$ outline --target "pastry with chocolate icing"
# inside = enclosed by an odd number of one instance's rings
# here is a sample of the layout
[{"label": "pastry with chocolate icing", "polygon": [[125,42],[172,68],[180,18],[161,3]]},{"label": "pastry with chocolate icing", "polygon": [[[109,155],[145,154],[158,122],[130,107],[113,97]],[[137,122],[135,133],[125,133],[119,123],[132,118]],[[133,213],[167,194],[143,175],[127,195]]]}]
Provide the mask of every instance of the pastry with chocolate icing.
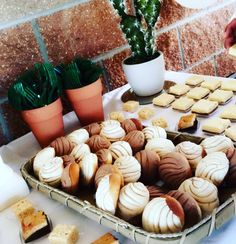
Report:
[{"label": "pastry with chocolate icing", "polygon": [[76,145],[67,138],[65,137],[60,137],[56,139],[52,142],[51,141],[50,147],[53,147],[55,150],[56,157],[57,156],[69,155],[72,151],[75,146]]},{"label": "pastry with chocolate icing", "polygon": [[90,137],[94,135],[99,135],[101,130],[101,126],[97,123],[93,123],[88,125],[84,128],[88,131]]},{"label": "pastry with chocolate icing", "polygon": [[101,149],[97,151],[96,154],[98,158],[98,161],[99,165],[106,164],[112,164],[113,160],[111,151],[108,149]]},{"label": "pastry with chocolate icing", "polygon": [[145,137],[143,132],[142,131],[134,130],[130,132],[125,136],[124,141],[128,142],[130,145],[132,149],[133,153],[135,153],[143,149],[144,147],[145,141]]},{"label": "pastry with chocolate icing", "polygon": [[137,119],[133,118],[129,119],[124,120],[121,124],[121,127],[126,131],[124,132],[128,133],[134,130],[139,130],[141,131],[143,127],[141,121]]},{"label": "pastry with chocolate icing", "polygon": [[87,142],[88,146],[89,145],[91,152],[92,152],[96,153],[98,150],[103,149],[107,149],[109,148],[111,144],[109,140],[106,139],[106,138],[99,135],[95,135],[91,137],[90,137]]}]

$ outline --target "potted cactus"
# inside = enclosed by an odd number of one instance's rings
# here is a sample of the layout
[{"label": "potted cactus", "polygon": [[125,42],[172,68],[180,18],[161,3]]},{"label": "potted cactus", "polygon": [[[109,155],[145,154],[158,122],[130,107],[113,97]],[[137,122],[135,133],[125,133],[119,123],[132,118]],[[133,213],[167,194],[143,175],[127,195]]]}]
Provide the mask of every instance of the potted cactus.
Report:
[{"label": "potted cactus", "polygon": [[121,18],[120,26],[126,37],[132,51],[132,55],[123,61],[122,66],[127,79],[135,93],[140,96],[147,96],[152,95],[161,91],[164,84],[164,73],[165,71],[163,54],[157,50],[155,43],[155,37],[154,32],[155,24],[159,16],[162,2],[161,0],[133,0],[136,15],[127,15],[125,7],[125,0],[110,0],[114,7],[117,11]]}]

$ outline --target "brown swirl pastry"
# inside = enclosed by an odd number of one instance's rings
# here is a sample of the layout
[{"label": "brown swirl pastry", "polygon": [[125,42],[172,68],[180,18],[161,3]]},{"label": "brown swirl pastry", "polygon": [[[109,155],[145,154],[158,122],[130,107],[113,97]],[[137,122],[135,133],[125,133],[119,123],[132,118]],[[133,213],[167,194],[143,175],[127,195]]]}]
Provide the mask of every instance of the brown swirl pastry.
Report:
[{"label": "brown swirl pastry", "polygon": [[128,142],[130,145],[133,151],[133,153],[135,153],[143,149],[145,142],[145,137],[142,131],[134,130],[130,132],[125,136],[124,141]]},{"label": "brown swirl pastry", "polygon": [[75,163],[76,162],[74,157],[71,155],[65,155],[61,157],[63,161],[63,164],[64,168],[68,165],[72,163]]},{"label": "brown swirl pastry", "polygon": [[202,217],[202,213],[200,208],[198,204],[194,198],[192,196],[185,192],[177,191],[179,190],[169,191],[168,195],[174,198],[178,201],[179,201],[183,208],[185,215],[185,225],[186,227],[190,227],[196,224],[200,221]]},{"label": "brown swirl pastry", "polygon": [[169,191],[163,187],[158,186],[154,185],[150,185],[152,186],[146,186],[149,192],[150,196],[150,200],[154,198],[159,197],[166,194]]},{"label": "brown swirl pastry", "polygon": [[226,175],[226,180],[227,186],[234,187],[236,187],[236,149],[234,149],[234,152],[229,161],[229,169],[227,177]]},{"label": "brown swirl pastry", "polygon": [[90,137],[94,135],[99,135],[101,130],[101,126],[97,123],[94,123],[90,124],[84,128],[88,131]]},{"label": "brown swirl pastry", "polygon": [[55,150],[56,156],[61,156],[70,154],[73,149],[75,146],[76,145],[67,138],[65,137],[60,137],[56,139],[52,142],[51,142],[50,146],[54,148]]},{"label": "brown swirl pastry", "polygon": [[158,181],[158,169],[160,161],[160,156],[153,151],[149,150],[145,149],[147,150],[138,151],[140,152],[136,153],[135,158],[140,162],[141,166],[141,181],[146,184],[152,184]]},{"label": "brown swirl pastry", "polygon": [[143,127],[141,121],[137,119],[133,118],[132,119],[128,119],[124,120],[121,124],[121,127],[126,131],[124,132],[128,133],[134,130],[139,130],[141,131]]},{"label": "brown swirl pastry", "polygon": [[103,149],[107,149],[109,148],[111,144],[109,140],[106,139],[106,138],[99,135],[95,135],[91,137],[90,137],[88,141],[87,142],[88,146],[89,145],[91,152],[92,152],[96,153],[98,150]]},{"label": "brown swirl pastry", "polygon": [[98,156],[98,161],[99,165],[104,164],[112,164],[113,160],[111,151],[108,149],[100,149],[100,150],[96,152],[97,158]]},{"label": "brown swirl pastry", "polygon": [[192,173],[191,168],[186,157],[179,153],[175,152],[171,152],[163,156],[159,164],[159,173],[162,180],[172,189],[177,189],[183,181],[184,181],[192,176]]}]

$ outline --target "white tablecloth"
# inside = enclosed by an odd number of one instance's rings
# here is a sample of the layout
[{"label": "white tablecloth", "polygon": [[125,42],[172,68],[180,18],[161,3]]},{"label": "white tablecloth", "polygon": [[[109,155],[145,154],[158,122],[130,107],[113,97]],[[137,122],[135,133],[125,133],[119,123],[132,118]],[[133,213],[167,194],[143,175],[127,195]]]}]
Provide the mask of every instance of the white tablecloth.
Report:
[{"label": "white tablecloth", "polygon": [[[80,233],[80,238],[78,243],[82,244],[86,244],[90,243],[106,232],[110,231],[110,230],[86,218],[73,210],[69,209],[61,204],[48,198],[43,194],[32,189],[30,194],[27,198],[33,203],[35,207],[46,212],[51,219],[54,226],[59,223],[64,224],[73,224],[77,225]],[[0,148],[0,155],[5,163],[9,165],[15,171],[20,174],[19,169],[21,165],[37,153],[40,149],[40,148],[33,135],[30,133]],[[10,209],[0,212],[0,244],[20,244],[19,233],[19,227],[17,222]],[[236,229],[236,220],[235,218],[223,226],[220,230],[214,231],[210,237],[204,239],[201,243],[226,243],[224,244],[236,243],[234,236],[234,233]],[[106,118],[110,111],[122,110],[122,103],[120,100],[121,95],[129,88],[129,84],[104,95],[103,101]],[[169,124],[169,130],[175,130],[178,119],[182,114],[174,111],[170,108],[167,109],[155,108],[156,114],[155,116],[162,116],[166,118]],[[79,123],[73,111],[64,117],[64,121],[66,132],[67,133],[79,127]],[[171,72],[166,72],[166,79],[178,82],[183,82],[190,74]],[[132,244],[133,242],[124,237],[114,232],[112,233],[117,236],[122,244]],[[46,237],[34,242],[35,243],[45,244],[49,242]],[[126,113],[126,117],[136,117],[136,114],[130,114]],[[196,133],[198,135],[202,135],[200,128]],[[221,109],[220,107],[214,115],[217,115]],[[150,124],[150,120],[143,123],[146,124]],[[235,104],[235,97],[234,100],[230,102]],[[0,198],[1,196],[1,189],[0,191]]]}]

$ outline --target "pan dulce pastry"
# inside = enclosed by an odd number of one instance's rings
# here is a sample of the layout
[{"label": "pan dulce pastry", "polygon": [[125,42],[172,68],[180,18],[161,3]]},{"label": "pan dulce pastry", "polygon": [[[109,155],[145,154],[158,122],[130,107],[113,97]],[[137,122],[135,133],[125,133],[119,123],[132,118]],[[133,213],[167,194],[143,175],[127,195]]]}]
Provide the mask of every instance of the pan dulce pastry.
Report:
[{"label": "pan dulce pastry", "polygon": [[226,136],[232,140],[236,142],[236,126],[233,126],[225,130],[225,136]]},{"label": "pan dulce pastry", "polygon": [[161,196],[163,197],[158,197],[153,199],[148,203],[144,209],[142,217],[142,224],[145,231],[163,234],[174,233],[180,232],[182,229],[184,225],[184,221],[185,217],[183,208],[182,207],[178,201],[174,198],[169,196]]},{"label": "pan dulce pastry", "polygon": [[173,101],[172,107],[173,109],[181,111],[187,111],[193,106],[194,102],[194,100],[190,98],[185,97],[181,97],[178,99],[174,102]]},{"label": "pan dulce pastry", "polygon": [[231,123],[230,120],[226,119],[216,118],[212,118],[208,120],[203,124],[202,129],[203,131],[212,133],[216,134],[220,134],[224,132],[226,128],[228,128],[229,127]]},{"label": "pan dulce pastry", "polygon": [[154,115],[155,111],[155,110],[149,107],[144,107],[146,108],[142,108],[141,111],[140,109],[138,113],[139,119],[143,120],[147,120],[149,119]]},{"label": "pan dulce pastry", "polygon": [[109,119],[113,120],[117,120],[117,121],[121,122],[125,120],[125,117],[122,111],[114,111],[109,114]]},{"label": "pan dulce pastry", "polygon": [[154,183],[158,181],[158,170],[160,159],[160,157],[153,151],[147,150],[143,150],[136,153],[135,157],[139,162],[141,166],[141,181],[146,184],[150,184]]},{"label": "pan dulce pastry", "polygon": [[49,185],[53,187],[57,187],[60,186],[61,182],[61,176],[64,168],[63,166],[63,162],[62,158],[58,157],[55,157],[42,166],[39,172],[39,179],[40,181]]},{"label": "pan dulce pastry", "polygon": [[80,168],[79,164],[78,164],[74,162],[70,164],[65,167],[62,173],[61,179],[62,189],[66,192],[70,194],[74,194],[77,192],[79,184]]},{"label": "pan dulce pastry", "polygon": [[198,121],[196,117],[196,114],[187,114],[189,115],[181,116],[180,120],[179,118],[178,127],[178,131],[183,132],[194,133],[197,129],[198,125]]},{"label": "pan dulce pastry", "polygon": [[81,177],[81,181],[83,185],[87,186],[92,184],[94,180],[96,172],[98,168],[98,160],[96,154],[90,153],[84,156],[80,162],[79,166],[80,166]]},{"label": "pan dulce pastry", "polygon": [[109,149],[111,152],[114,159],[116,159],[122,156],[132,156],[132,151],[131,147],[129,143],[125,141],[116,141],[118,142],[114,142],[109,148]]},{"label": "pan dulce pastry", "polygon": [[65,155],[61,157],[63,161],[63,164],[64,168],[68,165],[72,163],[75,163],[76,162],[74,157],[71,155]]},{"label": "pan dulce pastry", "polygon": [[56,139],[52,142],[51,141],[50,147],[52,147],[56,150],[55,151],[56,156],[61,156],[70,154],[73,149],[75,146],[76,145],[67,138],[65,137],[60,137]]},{"label": "pan dulce pastry", "polygon": [[139,107],[139,102],[131,100],[129,101],[128,101],[124,103],[123,104],[123,110],[127,112],[133,113],[137,111]]},{"label": "pan dulce pastry", "polygon": [[79,144],[76,146],[75,147],[72,151],[70,155],[74,157],[76,161],[76,162],[80,162],[84,156],[90,153],[90,149],[88,145],[83,143],[82,143],[80,144]]},{"label": "pan dulce pastry", "polygon": [[154,185],[150,185],[152,186],[146,186],[149,192],[150,198],[151,201],[154,198],[156,198],[166,194],[169,191],[163,187],[158,186]]},{"label": "pan dulce pastry", "polygon": [[124,183],[137,182],[141,175],[141,166],[140,164],[135,157],[131,156],[123,156],[116,159],[116,161],[114,163],[115,166],[119,169],[122,174],[124,179]]},{"label": "pan dulce pastry", "polygon": [[194,198],[190,195],[188,193],[179,191],[177,190],[173,190],[168,193],[168,195],[174,198],[180,203],[183,208],[185,215],[185,226],[190,227],[196,224],[201,220],[202,216],[201,210],[198,204]]},{"label": "pan dulce pastry", "polygon": [[87,142],[88,146],[89,145],[91,152],[92,152],[96,153],[98,150],[103,149],[107,149],[109,148],[111,144],[109,140],[104,137],[103,137],[99,135],[95,135],[91,137],[90,137]]},{"label": "pan dulce pastry", "polygon": [[189,163],[192,170],[195,170],[198,164],[205,155],[203,148],[201,145],[198,145],[189,141],[185,141],[180,143],[176,146],[176,152],[183,154],[187,159]]},{"label": "pan dulce pastry", "polygon": [[98,161],[99,165],[104,164],[112,164],[113,160],[111,152],[109,149],[101,149],[97,151],[96,154],[98,158]]},{"label": "pan dulce pastry", "polygon": [[44,164],[48,162],[55,157],[55,149],[51,147],[47,147],[43,149],[37,153],[35,157],[33,163],[33,167],[34,173],[37,177],[39,174],[40,169],[43,165]]},{"label": "pan dulce pastry", "polygon": [[106,233],[106,234],[102,236],[98,239],[97,240],[92,242],[91,244],[119,244],[118,238],[117,240],[111,233]]},{"label": "pan dulce pastry", "polygon": [[226,108],[221,114],[220,117],[225,119],[236,120],[236,105],[231,105],[227,107]]},{"label": "pan dulce pastry", "polygon": [[219,80],[215,80],[215,79],[213,80],[208,80],[201,83],[201,87],[206,88],[212,91],[214,91],[221,86],[221,81]]},{"label": "pan dulce pastry", "polygon": [[195,113],[202,115],[207,115],[211,114],[214,110],[216,110],[218,106],[218,102],[206,100],[204,99],[200,99],[202,100],[197,101],[193,106],[191,109],[192,112]]},{"label": "pan dulce pastry", "polygon": [[131,219],[136,216],[140,215],[143,211],[144,207],[146,206],[149,201],[149,192],[147,188],[140,182],[136,182],[134,183],[130,183],[126,185],[121,189],[118,202],[118,210],[123,219],[127,220]]},{"label": "pan dulce pastry", "polygon": [[236,149],[235,149],[233,154],[229,161],[229,170],[225,180],[227,185],[227,186],[232,187],[236,187]]},{"label": "pan dulce pastry", "polygon": [[209,154],[201,160],[197,166],[195,174],[196,177],[198,177],[206,179],[210,181],[217,186],[221,184],[225,177],[228,171],[229,167],[229,161],[226,156],[225,153],[221,152],[214,152]]},{"label": "pan dulce pastry", "polygon": [[89,134],[90,135],[88,136],[99,135],[101,130],[101,126],[97,123],[93,123],[88,125],[84,128],[87,130]]},{"label": "pan dulce pastry", "polygon": [[167,138],[167,134],[165,130],[161,127],[155,126],[147,126],[147,127],[143,129],[143,132],[145,136],[145,139],[148,141],[155,138]]},{"label": "pan dulce pastry", "polygon": [[213,93],[209,95],[209,100],[218,102],[220,104],[224,104],[228,101],[233,97],[233,93],[232,91],[228,91],[220,90],[219,89],[213,92]]},{"label": "pan dulce pastry", "polygon": [[185,156],[181,154],[176,152],[172,152],[165,155],[161,158],[161,160],[159,164],[159,175],[166,185],[172,189],[175,189],[179,187],[182,182],[191,177],[192,177],[192,172],[188,161]]},{"label": "pan dulce pastry", "polygon": [[225,81],[227,82],[222,82],[221,87],[222,90],[224,90],[236,92],[236,83],[234,79],[230,80]]},{"label": "pan dulce pastry", "polygon": [[85,143],[89,138],[89,134],[87,130],[85,129],[79,129],[77,130],[76,130],[69,134],[67,137],[71,142],[77,145],[82,144],[80,143]]},{"label": "pan dulce pastry", "polygon": [[187,97],[190,98],[197,100],[199,100],[207,96],[210,92],[210,90],[206,88],[200,87],[196,87],[192,89],[187,93]]},{"label": "pan dulce pastry", "polygon": [[190,89],[191,88],[187,85],[183,84],[177,84],[175,85],[170,87],[169,92],[169,93],[177,96],[181,96],[187,93]]},{"label": "pan dulce pastry", "polygon": [[171,152],[175,151],[175,147],[172,141],[164,138],[155,138],[148,141],[145,147],[145,149],[153,151],[158,154],[161,158],[165,155]]},{"label": "pan dulce pastry", "polygon": [[194,76],[190,76],[185,82],[186,85],[194,86],[198,86],[200,84],[204,81],[204,77],[197,75],[192,75]]},{"label": "pan dulce pastry", "polygon": [[142,130],[143,127],[141,121],[137,119],[133,118],[129,119],[124,120],[121,124],[121,127],[126,131],[124,132],[128,133],[134,130]]},{"label": "pan dulce pastry", "polygon": [[133,153],[135,153],[143,149],[144,147],[145,141],[145,137],[143,132],[141,131],[135,130],[130,132],[125,136],[124,141],[125,141],[129,143],[132,149]]},{"label": "pan dulce pastry", "polygon": [[218,191],[216,186],[212,183],[205,179],[200,178],[196,177],[194,177],[184,181],[180,186],[178,190],[183,191],[191,195],[197,202],[203,212],[207,214],[211,213],[213,210],[219,206]]},{"label": "pan dulce pastry", "polygon": [[13,205],[12,204],[11,209],[14,213],[20,222],[25,217],[34,213],[35,211],[34,207],[33,207],[32,203],[25,198],[26,199],[23,199],[19,201]]},{"label": "pan dulce pastry", "polygon": [[168,127],[168,124],[165,118],[161,117],[157,117],[159,118],[156,118],[152,120],[152,124],[153,126],[157,126],[161,127],[165,129]]},{"label": "pan dulce pastry", "polygon": [[118,174],[112,173],[114,174],[109,174],[103,177],[100,181],[97,188],[96,195],[95,193],[96,204],[99,208],[112,214],[115,214],[116,208],[121,186],[121,178],[119,174]]},{"label": "pan dulce pastry", "polygon": [[121,125],[119,121],[115,120],[106,120],[102,122],[101,125],[102,128],[108,126],[120,126]]},{"label": "pan dulce pastry", "polygon": [[152,102],[153,102],[154,105],[162,107],[167,107],[175,100],[175,96],[170,94],[164,93],[162,93],[162,94],[154,98]]}]

